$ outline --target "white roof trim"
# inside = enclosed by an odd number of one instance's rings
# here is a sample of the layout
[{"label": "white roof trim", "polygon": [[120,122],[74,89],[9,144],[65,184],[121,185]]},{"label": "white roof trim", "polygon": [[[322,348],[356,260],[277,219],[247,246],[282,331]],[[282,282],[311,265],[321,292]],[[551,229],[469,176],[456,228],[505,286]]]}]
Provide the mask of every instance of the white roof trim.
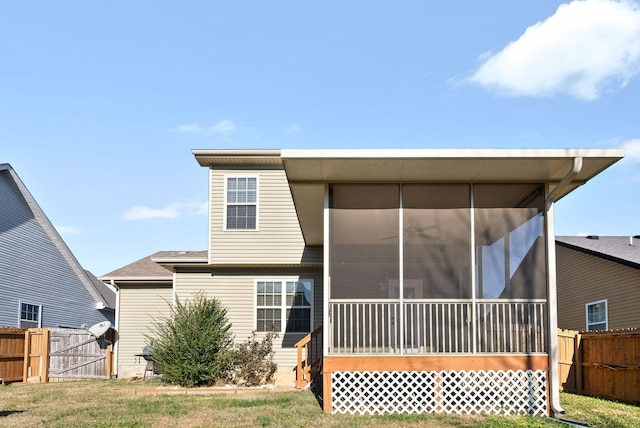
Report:
[{"label": "white roof trim", "polygon": [[428,158],[453,159],[460,158],[571,158],[578,156],[583,157],[624,157],[625,149],[494,149],[484,148],[482,149],[316,149],[281,149],[281,158],[323,158],[346,159],[389,158],[393,159]]},{"label": "white roof trim", "polygon": [[164,277],[156,276],[151,276],[147,277],[139,276],[104,276],[97,279],[104,281],[123,281],[146,282],[156,282],[163,281],[172,282],[174,277],[170,276],[162,276]]}]

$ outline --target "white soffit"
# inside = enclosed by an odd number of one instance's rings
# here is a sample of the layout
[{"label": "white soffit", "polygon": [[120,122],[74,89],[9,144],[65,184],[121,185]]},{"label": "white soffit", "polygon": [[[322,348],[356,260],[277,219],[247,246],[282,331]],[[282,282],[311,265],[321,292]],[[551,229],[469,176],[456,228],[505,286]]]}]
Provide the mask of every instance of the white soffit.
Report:
[{"label": "white soffit", "polygon": [[323,241],[323,226],[322,213],[324,202],[324,184],[344,182],[358,183],[377,182],[541,182],[557,184],[570,172],[574,157],[582,157],[582,167],[579,173],[554,196],[557,201],[625,156],[624,149],[414,149],[296,150],[282,149],[280,155],[288,178],[299,220],[307,245],[321,245]]},{"label": "white soffit", "polygon": [[351,150],[292,150],[282,149],[281,156],[290,182],[491,182],[559,182],[569,170],[573,157],[583,157],[583,166],[581,171],[573,181],[584,183],[623,157],[625,151],[621,149],[445,149]]}]

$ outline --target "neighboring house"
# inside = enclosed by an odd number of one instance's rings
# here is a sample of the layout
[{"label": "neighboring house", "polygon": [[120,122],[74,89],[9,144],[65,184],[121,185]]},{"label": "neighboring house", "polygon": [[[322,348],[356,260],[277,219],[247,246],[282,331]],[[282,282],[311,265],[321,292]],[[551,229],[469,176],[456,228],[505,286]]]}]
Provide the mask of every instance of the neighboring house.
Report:
[{"label": "neighboring house", "polygon": [[[311,364],[305,351],[299,364],[295,343],[304,338],[322,342],[321,382],[324,411],[342,413],[440,412],[452,413],[525,413],[540,415],[560,411],[557,369],[555,256],[553,210],[554,203],[620,159],[624,150],[421,149],[417,150],[193,150],[198,164],[209,169],[210,211],[208,252],[199,255],[156,254],[149,259],[173,271],[171,293],[183,300],[200,291],[225,303],[238,342],[255,330],[260,334],[273,329],[281,333],[274,346],[280,372],[294,377],[294,366]],[[126,298],[124,284],[113,282],[120,290],[121,336],[125,332],[123,306],[140,307],[159,292],[155,290]],[[131,361],[131,348],[118,361]]]},{"label": "neighboring house", "polygon": [[560,328],[582,331],[633,328],[640,327],[640,236],[562,236],[556,237],[557,286],[558,304],[558,324]]},{"label": "neighboring house", "polygon": [[49,220],[45,215],[16,173],[9,164],[0,164],[0,295],[0,326],[23,327],[54,327],[58,326],[79,327],[85,323],[87,327],[106,320],[113,323],[115,319],[115,292],[82,268]]}]

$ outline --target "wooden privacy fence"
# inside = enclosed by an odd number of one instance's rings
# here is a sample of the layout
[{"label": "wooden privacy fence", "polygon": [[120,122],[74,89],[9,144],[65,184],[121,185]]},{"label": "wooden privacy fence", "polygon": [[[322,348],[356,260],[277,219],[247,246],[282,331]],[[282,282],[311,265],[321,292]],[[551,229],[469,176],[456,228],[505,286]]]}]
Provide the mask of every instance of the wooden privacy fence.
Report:
[{"label": "wooden privacy fence", "polygon": [[111,378],[113,370],[113,358],[112,345],[109,332],[104,338],[97,338],[84,329],[53,328],[31,329],[3,329],[0,332],[0,377],[6,382],[22,381],[26,382],[39,383],[72,379]]},{"label": "wooden privacy fence", "polygon": [[25,356],[25,329],[17,328],[10,328],[0,327],[0,382],[18,382],[23,380],[23,371]]},{"label": "wooden privacy fence", "polygon": [[636,404],[640,403],[640,328],[623,330],[582,332],[567,330],[558,330],[558,342],[559,370],[561,389],[565,391],[586,395],[617,400]]}]

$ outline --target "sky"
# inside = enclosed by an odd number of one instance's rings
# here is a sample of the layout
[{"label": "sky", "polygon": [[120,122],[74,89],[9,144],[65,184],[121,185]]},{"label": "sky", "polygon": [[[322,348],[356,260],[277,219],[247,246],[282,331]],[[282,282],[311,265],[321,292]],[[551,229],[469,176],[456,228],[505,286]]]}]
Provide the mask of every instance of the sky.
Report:
[{"label": "sky", "polygon": [[207,250],[207,170],[196,163],[191,149],[310,148],[625,148],[627,157],[557,203],[555,207],[556,235],[638,235],[640,202],[640,3],[633,1],[591,0],[565,2],[548,0],[521,2],[506,0],[428,2],[424,1],[215,1],[94,2],[68,1],[3,2],[0,6],[0,163],[10,163],[84,268],[100,276],[161,250]]}]

